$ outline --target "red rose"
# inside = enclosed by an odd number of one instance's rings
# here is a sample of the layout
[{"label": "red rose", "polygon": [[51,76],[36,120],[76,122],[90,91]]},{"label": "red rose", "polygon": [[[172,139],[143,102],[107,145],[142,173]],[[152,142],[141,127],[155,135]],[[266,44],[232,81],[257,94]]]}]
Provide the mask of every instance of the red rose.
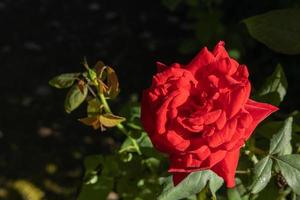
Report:
[{"label": "red rose", "polygon": [[238,162],[240,149],[258,124],[269,115],[279,109],[269,104],[256,102],[249,98],[251,87],[248,77],[248,71],[246,65],[241,65],[235,60],[229,57],[224,47],[224,42],[220,41],[211,53],[205,46],[200,52],[188,65],[182,65],[177,63],[173,64],[169,67],[161,63],[157,63],[158,72],[153,78],[152,84],[150,88],[144,91],[142,102],[142,112],[141,117],[143,125],[150,137],[154,146],[159,150],[169,155],[170,159],[170,166],[169,170],[173,175],[174,184],[176,185],[190,173],[196,171],[207,169],[211,169],[225,180],[227,187],[235,187],[235,173]]}]

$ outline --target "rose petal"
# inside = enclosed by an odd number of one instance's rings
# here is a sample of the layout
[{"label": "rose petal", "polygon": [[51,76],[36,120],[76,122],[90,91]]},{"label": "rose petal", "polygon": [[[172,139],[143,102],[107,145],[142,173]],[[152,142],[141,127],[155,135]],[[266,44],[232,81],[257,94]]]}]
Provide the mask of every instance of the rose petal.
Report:
[{"label": "rose petal", "polygon": [[152,84],[152,88],[153,87],[164,84],[172,77],[175,78],[180,78],[184,72],[186,70],[179,67],[172,67],[172,66],[168,68],[168,69],[156,74],[153,78]]},{"label": "rose petal", "polygon": [[216,59],[226,58],[229,57],[227,52],[225,48],[225,42],[223,41],[219,41],[219,43],[214,47],[213,51],[213,55],[214,55]]},{"label": "rose petal", "polygon": [[249,138],[253,131],[259,123],[267,117],[274,112],[278,110],[278,108],[272,105],[266,103],[262,103],[254,101],[250,99],[249,99],[245,105],[245,110],[248,111],[251,116],[253,120],[253,121],[250,126],[246,129],[245,134],[245,140],[247,140]]},{"label": "rose petal", "polygon": [[216,73],[221,75],[223,76],[228,74],[229,75],[230,75],[231,69],[231,63],[229,58],[224,58],[220,59],[216,61],[210,65],[209,66],[208,70],[212,73]]},{"label": "rose petal", "polygon": [[[189,131],[194,133],[198,133],[203,130],[203,119],[201,118],[193,118],[191,122],[191,119],[185,119],[181,117],[177,117],[177,122],[184,128]],[[197,122],[199,123],[194,123]],[[197,124],[199,125],[194,125]]]},{"label": "rose petal", "polygon": [[204,124],[206,125],[214,123],[220,116],[222,112],[222,110],[220,109],[216,110],[215,110],[211,112],[207,113],[203,115]]},{"label": "rose petal", "polygon": [[221,130],[224,126],[226,123],[227,117],[226,119],[226,114],[223,110],[219,118],[216,122],[216,127],[217,125],[218,130]]},{"label": "rose petal", "polygon": [[230,152],[228,152],[222,161],[213,166],[212,170],[224,179],[228,188],[233,188],[235,185],[235,174],[239,158],[240,150],[241,149],[237,149],[237,150]]},{"label": "rose petal", "polygon": [[178,95],[173,98],[169,105],[169,115],[170,119],[177,117],[178,113],[178,112],[177,108],[182,105],[186,102],[188,98],[190,93],[189,92],[188,90],[181,90]]},{"label": "rose petal", "polygon": [[162,72],[166,70],[167,68],[168,70],[168,66],[160,62],[156,62],[157,72]]},{"label": "rose petal", "polygon": [[210,75],[207,77],[209,81],[213,87],[218,87],[219,79],[217,76],[213,75]]},{"label": "rose petal", "polygon": [[[168,108],[169,104],[176,94],[177,93],[174,93],[170,95],[169,96],[162,104],[157,110],[155,116],[156,114],[156,125],[157,133],[162,134],[167,131],[166,130],[167,116]],[[153,123],[152,125],[154,125]]]},{"label": "rose petal", "polygon": [[177,150],[180,151],[184,151],[188,148],[190,144],[190,140],[185,139],[178,134],[174,131],[171,130],[166,133],[166,134],[168,142]]},{"label": "rose petal", "polygon": [[162,152],[170,154],[174,153],[178,153],[178,152],[171,143],[167,140],[166,135],[166,134],[161,135],[159,134],[151,134],[153,135],[149,135],[150,139],[155,148]]},{"label": "rose petal", "polygon": [[214,61],[214,55],[206,48],[208,47],[204,47],[194,58],[186,67],[186,68],[194,74],[199,70],[205,66],[207,66],[209,64]]},{"label": "rose petal", "polygon": [[236,119],[232,119],[225,125],[223,129],[214,133],[214,134],[207,138],[208,144],[210,147],[215,148],[216,148],[224,143],[225,143],[231,140],[234,134],[236,133],[237,121]]},{"label": "rose petal", "polygon": [[205,160],[210,154],[211,153],[210,150],[207,145],[204,145],[202,146],[196,150],[192,151],[193,154],[200,160]]},{"label": "rose petal", "polygon": [[186,159],[184,161],[186,165],[186,167],[191,168],[199,168],[201,166],[202,160],[196,159],[195,160],[195,155],[193,154],[187,154]]},{"label": "rose petal", "polygon": [[224,142],[223,148],[228,151],[231,151],[237,148],[239,148],[244,144],[244,140],[243,138],[245,129],[235,128],[234,134],[232,135],[230,140],[226,140],[228,141],[225,143]]},{"label": "rose petal", "polygon": [[240,118],[238,119],[238,123],[240,128],[248,128],[251,124],[253,121],[253,120],[252,116],[248,113],[242,113]]},{"label": "rose petal", "polygon": [[228,106],[227,111],[228,118],[230,118],[237,114],[244,105],[249,98],[250,94],[251,87],[250,84],[248,84],[244,87],[239,87],[233,90],[230,94],[230,101]]},{"label": "rose petal", "polygon": [[218,150],[214,152],[211,152],[210,156],[208,157],[203,164],[203,167],[210,168],[217,164],[219,162],[223,159],[224,159],[225,155],[226,155],[226,151],[224,150]]},{"label": "rose petal", "polygon": [[188,151],[177,154],[172,154],[170,157],[171,163],[168,171],[172,173],[175,172],[190,172],[198,170],[202,168],[202,162],[210,156],[210,151],[209,149],[205,144],[198,149],[193,151]]},{"label": "rose petal", "polygon": [[247,79],[249,77],[249,73],[247,67],[244,65],[240,65],[237,70],[237,76],[241,77],[242,78]]}]

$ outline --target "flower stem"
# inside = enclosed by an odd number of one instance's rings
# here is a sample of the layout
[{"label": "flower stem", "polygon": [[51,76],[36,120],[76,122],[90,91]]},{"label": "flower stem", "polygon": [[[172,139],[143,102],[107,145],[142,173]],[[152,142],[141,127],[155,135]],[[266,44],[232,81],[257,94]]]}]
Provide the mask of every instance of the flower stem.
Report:
[{"label": "flower stem", "polygon": [[[124,134],[129,138],[136,150],[139,155],[141,155],[142,154],[138,145],[135,139],[131,137],[128,133],[128,132],[125,128],[121,123],[120,123],[115,126]],[[112,112],[108,104],[104,95],[103,94],[99,94],[100,101],[102,102],[103,107],[105,111],[105,112],[109,113],[113,113]]]},{"label": "flower stem", "polygon": [[250,169],[246,169],[248,170],[236,170],[236,174],[239,174],[250,175],[251,172]]},{"label": "flower stem", "polygon": [[241,200],[241,198],[239,192],[235,189],[237,188],[228,188],[227,190],[227,194],[228,200]]},{"label": "flower stem", "polygon": [[103,94],[99,94],[100,99],[104,109],[107,113],[112,113],[112,112],[108,104],[104,95]]}]

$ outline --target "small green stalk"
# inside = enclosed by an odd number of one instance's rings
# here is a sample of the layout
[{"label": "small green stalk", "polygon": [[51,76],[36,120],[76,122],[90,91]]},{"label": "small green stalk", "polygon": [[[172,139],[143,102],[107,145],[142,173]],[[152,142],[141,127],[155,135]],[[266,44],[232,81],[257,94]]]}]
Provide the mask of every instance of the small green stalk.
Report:
[{"label": "small green stalk", "polygon": [[[117,128],[130,139],[133,145],[136,149],[137,153],[140,155],[142,154],[138,145],[135,139],[130,136],[124,126],[120,123],[117,125],[116,126]],[[99,94],[100,99],[102,103],[104,110],[108,113],[112,113],[112,112],[108,104],[104,95],[103,94]]]},{"label": "small green stalk", "polygon": [[228,200],[241,200],[240,194],[239,193],[236,188],[227,188],[227,194]]}]

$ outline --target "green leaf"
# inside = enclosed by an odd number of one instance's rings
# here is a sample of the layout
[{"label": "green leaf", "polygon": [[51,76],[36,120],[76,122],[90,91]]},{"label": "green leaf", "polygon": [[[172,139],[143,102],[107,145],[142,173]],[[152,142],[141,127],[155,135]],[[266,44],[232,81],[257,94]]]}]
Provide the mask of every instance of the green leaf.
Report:
[{"label": "green leaf", "polygon": [[280,156],[275,158],[280,169],[282,174],[286,180],[288,184],[293,190],[293,191],[299,195],[300,195],[300,155],[296,154],[292,154],[290,155],[286,155]]},{"label": "green leaf", "polygon": [[85,158],[84,163],[85,170],[84,177],[84,182],[87,184],[93,184],[97,182],[98,180],[98,178],[97,171],[100,165],[103,161],[103,157],[101,156],[96,155],[92,155]]},{"label": "green leaf", "polygon": [[268,185],[259,193],[257,198],[255,199],[260,200],[276,200],[274,199],[279,200],[277,199],[279,195],[278,185],[275,183],[277,182],[274,176],[273,176],[270,181]]},{"label": "green leaf", "polygon": [[[135,139],[136,140],[136,142],[141,149],[142,151],[149,148],[153,149],[153,146],[149,137],[145,132],[142,132],[139,138]],[[126,138],[121,147],[119,151],[119,153],[123,153],[128,152],[126,153],[132,152],[136,152],[137,150],[133,143],[132,144],[132,139],[134,139],[135,138]]]},{"label": "green leaf", "polygon": [[[137,144],[141,147],[143,147],[148,148],[146,147],[152,148],[153,146],[149,137],[147,134],[148,133],[142,132],[140,137],[136,139]],[[130,145],[133,145],[131,141],[131,139],[127,138],[124,142],[121,147],[121,149],[129,148]]]},{"label": "green leaf", "polygon": [[125,117],[127,121],[126,125],[129,126],[130,129],[141,130],[142,130],[140,119],[140,103],[136,100],[132,100],[134,101],[130,101],[124,104],[120,112],[120,115]]},{"label": "green leaf", "polygon": [[105,113],[107,114],[100,115],[99,119],[101,123],[102,124],[106,127],[113,127],[119,124],[124,121],[125,121],[125,118],[111,114],[112,113]]},{"label": "green leaf", "polygon": [[[241,179],[242,178],[243,178],[244,179],[245,177],[238,178],[240,177],[236,177],[235,180],[236,185],[235,188],[240,196],[241,199],[244,200],[249,200],[250,193],[249,192],[248,188],[246,188]],[[249,180],[248,176],[246,180],[243,181],[248,182],[248,178]]]},{"label": "green leaf", "polygon": [[119,153],[123,153],[127,152],[125,153],[132,152],[136,152],[136,148],[133,144],[131,140],[128,138],[126,138],[121,147],[119,151]]},{"label": "green leaf", "polygon": [[95,81],[93,80],[97,79],[97,73],[92,69],[88,69],[88,76],[90,80]]},{"label": "green leaf", "polygon": [[197,200],[204,200],[211,199],[211,196],[210,191],[208,186],[206,184],[206,187],[200,191],[197,195]]},{"label": "green leaf", "polygon": [[284,121],[283,125],[276,134],[273,135],[270,142],[270,148],[269,153],[272,154],[281,154],[279,155],[287,154],[291,153],[291,145],[290,140],[291,142],[292,126],[293,119],[291,116]]},{"label": "green leaf", "polygon": [[248,18],[243,21],[246,25],[251,36],[253,37],[267,46],[271,49],[278,52],[286,54],[300,54],[300,9],[283,9],[281,10],[275,10],[259,15]]},{"label": "green leaf", "polygon": [[88,86],[84,85],[80,87],[78,85],[74,85],[69,91],[66,97],[65,102],[65,109],[67,113],[69,113],[71,112],[80,106],[80,105],[85,99],[87,95],[88,91],[87,87]]},{"label": "green leaf", "polygon": [[227,192],[228,200],[241,200],[240,194],[239,193],[237,189],[235,188],[227,188]]},{"label": "green leaf", "polygon": [[253,193],[257,193],[264,189],[270,180],[271,178],[271,171],[273,163],[272,159],[268,156],[264,158],[257,163],[255,164],[254,171],[254,178],[253,182],[251,186],[251,192]]},{"label": "green leaf", "polygon": [[111,177],[99,176],[98,172],[100,169],[102,165],[101,164],[105,162],[104,158],[102,156],[98,155],[93,155],[87,157],[84,162],[85,170],[84,182],[81,188],[81,190],[77,200],[91,200],[106,199],[108,195],[109,192],[112,191],[113,187],[113,178]]},{"label": "green leaf", "polygon": [[140,147],[151,148],[153,147],[152,143],[149,137],[146,132],[142,132],[141,137],[137,139],[137,143],[138,143]]},{"label": "green leaf", "polygon": [[102,156],[98,155],[90,155],[92,156],[87,156],[84,161],[85,171],[85,175],[89,175],[87,174],[91,173],[96,170],[103,161],[104,158]]},{"label": "green leaf", "polygon": [[109,192],[113,190],[113,178],[109,177],[102,177],[98,179],[96,183],[92,184],[87,184],[89,185],[84,184],[81,189],[81,191],[77,199],[78,200],[92,200],[107,199]]},{"label": "green leaf", "polygon": [[158,198],[158,200],[178,200],[184,198],[186,198],[192,195],[200,192],[206,186],[209,181],[214,181],[213,187],[212,191],[215,191],[219,189],[223,183],[223,180],[219,177],[213,172],[209,170],[203,170],[205,171],[194,172],[189,175],[180,183],[176,186],[174,188],[173,183],[173,182],[171,177],[167,178],[164,185],[165,185],[162,193]]},{"label": "green leaf", "polygon": [[66,74],[62,74],[57,76],[53,78],[49,81],[49,84],[54,87],[57,88],[61,89],[62,88],[66,88],[71,87],[76,79],[80,74],[78,73],[64,73]]},{"label": "green leaf", "polygon": [[287,89],[288,85],[282,66],[278,64],[275,70],[272,74],[272,75],[268,77],[263,85],[259,91],[258,90],[257,97],[258,99],[264,102],[271,103],[275,105],[279,105],[283,100],[286,94]]},{"label": "green leaf", "polygon": [[90,117],[93,117],[98,115],[102,113],[102,106],[103,108],[101,101],[96,98],[93,99],[88,101],[87,111],[87,115]]},{"label": "green leaf", "polygon": [[159,171],[160,161],[161,163],[160,159],[158,159],[154,157],[149,157],[151,158],[144,159],[143,162],[151,171],[153,173],[159,173],[159,172],[158,169]]}]

